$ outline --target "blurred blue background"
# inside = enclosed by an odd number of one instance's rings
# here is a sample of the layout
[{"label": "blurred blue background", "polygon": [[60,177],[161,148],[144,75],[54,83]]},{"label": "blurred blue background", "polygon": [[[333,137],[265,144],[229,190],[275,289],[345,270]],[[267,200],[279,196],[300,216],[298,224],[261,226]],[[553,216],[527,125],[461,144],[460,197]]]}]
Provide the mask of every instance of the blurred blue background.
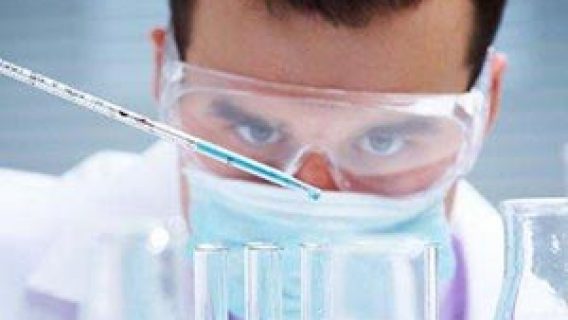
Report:
[{"label": "blurred blue background", "polygon": [[[568,0],[511,0],[495,47],[509,54],[510,63],[500,121],[487,143],[481,158],[470,179],[492,202],[514,197],[563,195],[564,191],[563,181],[562,144],[568,141],[568,56]],[[152,26],[165,24],[167,17],[167,1],[103,0],[94,1],[72,0],[19,0],[0,2],[0,56],[109,99],[120,104],[131,106],[137,111],[155,115],[155,107],[151,94],[152,58],[148,32]],[[61,173],[99,149],[116,149],[139,152],[152,143],[152,138],[78,109],[56,98],[29,89],[6,78],[0,78],[0,166],[56,174]]]}]

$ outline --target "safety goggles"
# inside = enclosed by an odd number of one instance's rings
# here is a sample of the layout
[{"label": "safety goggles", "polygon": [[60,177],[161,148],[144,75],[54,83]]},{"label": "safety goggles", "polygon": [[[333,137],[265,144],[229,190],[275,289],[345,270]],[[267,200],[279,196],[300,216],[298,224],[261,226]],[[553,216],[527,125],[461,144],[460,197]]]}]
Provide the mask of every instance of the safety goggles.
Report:
[{"label": "safety goggles", "polygon": [[[470,169],[479,151],[488,114],[488,108],[481,91],[477,88],[465,93],[453,94],[389,94],[314,88],[269,82],[180,62],[174,60],[166,63],[163,73],[161,106],[166,120],[181,130],[294,175],[310,157],[317,157],[324,162],[338,189],[394,197],[407,197],[441,186],[447,186]],[[255,179],[251,176],[187,151],[185,159],[221,177],[249,180]]]}]

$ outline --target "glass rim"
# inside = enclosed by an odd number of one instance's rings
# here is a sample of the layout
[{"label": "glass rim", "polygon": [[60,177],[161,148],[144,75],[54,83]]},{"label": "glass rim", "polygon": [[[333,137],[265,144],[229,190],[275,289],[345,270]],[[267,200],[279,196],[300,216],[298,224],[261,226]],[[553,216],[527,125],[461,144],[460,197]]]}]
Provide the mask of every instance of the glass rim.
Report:
[{"label": "glass rim", "polygon": [[228,251],[227,247],[223,245],[214,243],[204,243],[196,246],[194,250],[196,251],[194,252],[201,252],[205,253],[210,252],[223,252]]},{"label": "glass rim", "polygon": [[433,249],[437,248],[436,244],[431,242],[426,241],[418,237],[410,236],[379,236],[381,237],[363,238],[337,243],[326,243],[304,242],[300,244],[301,251],[306,253],[313,252],[334,253],[375,254],[414,257],[428,252]]},{"label": "glass rim", "polygon": [[245,250],[249,251],[274,252],[282,251],[284,249],[279,246],[273,243],[269,242],[265,242],[253,241],[254,242],[249,242],[245,243]]},{"label": "glass rim", "polygon": [[540,198],[525,198],[509,199],[505,200],[500,203],[500,211],[502,215],[507,216],[532,217],[550,215],[564,215],[568,216],[568,197],[542,197]]}]

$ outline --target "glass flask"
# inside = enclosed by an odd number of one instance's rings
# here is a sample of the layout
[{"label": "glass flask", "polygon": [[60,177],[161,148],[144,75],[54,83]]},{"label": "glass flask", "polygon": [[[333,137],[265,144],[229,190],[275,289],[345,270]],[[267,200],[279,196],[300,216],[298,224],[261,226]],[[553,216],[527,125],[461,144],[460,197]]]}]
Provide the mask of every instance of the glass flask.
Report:
[{"label": "glass flask", "polygon": [[501,208],[505,228],[506,254],[506,261],[503,285],[498,309],[495,316],[495,320],[533,320],[542,319],[551,320],[568,319],[568,198],[544,198],[542,199],[516,199],[503,202]]}]

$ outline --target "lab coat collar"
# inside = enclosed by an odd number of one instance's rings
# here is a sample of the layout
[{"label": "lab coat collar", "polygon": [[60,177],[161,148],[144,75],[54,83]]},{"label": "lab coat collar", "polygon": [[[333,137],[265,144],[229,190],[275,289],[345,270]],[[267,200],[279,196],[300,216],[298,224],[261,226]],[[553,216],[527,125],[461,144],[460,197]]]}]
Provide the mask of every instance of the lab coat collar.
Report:
[{"label": "lab coat collar", "polygon": [[103,152],[96,154],[64,175],[64,190],[74,193],[74,197],[90,205],[88,208],[94,208],[98,212],[90,212],[81,216],[99,217],[106,214],[125,216],[150,216],[161,218],[180,214],[181,207],[179,189],[179,178],[177,168],[177,154],[175,146],[164,142],[158,142],[141,154],[137,154],[110,152]]},{"label": "lab coat collar", "polygon": [[500,293],[504,266],[504,244],[503,227],[498,213],[471,185],[462,181],[458,186],[456,197],[452,213],[452,229],[461,243],[466,264],[467,298],[466,320],[482,320],[493,319]]}]

